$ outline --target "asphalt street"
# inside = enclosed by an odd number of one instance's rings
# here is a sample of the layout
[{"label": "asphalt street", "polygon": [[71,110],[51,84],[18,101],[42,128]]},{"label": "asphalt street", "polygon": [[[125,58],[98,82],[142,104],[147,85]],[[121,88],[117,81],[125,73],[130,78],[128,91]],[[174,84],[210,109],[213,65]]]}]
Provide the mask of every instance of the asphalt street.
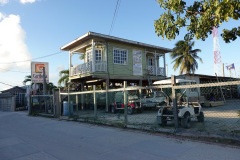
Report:
[{"label": "asphalt street", "polygon": [[28,117],[26,112],[0,112],[0,160],[167,160],[230,160],[240,160],[240,149],[235,147],[199,142],[194,141],[177,139],[160,134],[156,135],[143,132],[124,129],[101,126],[77,122],[54,119],[39,117]]}]

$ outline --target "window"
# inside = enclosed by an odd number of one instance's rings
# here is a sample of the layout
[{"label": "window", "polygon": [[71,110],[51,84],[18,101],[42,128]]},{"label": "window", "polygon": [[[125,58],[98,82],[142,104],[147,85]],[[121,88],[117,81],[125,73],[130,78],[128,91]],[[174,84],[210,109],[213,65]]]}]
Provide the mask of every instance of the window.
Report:
[{"label": "window", "polygon": [[86,52],[87,56],[87,62],[91,62],[92,60],[92,52],[90,51],[88,51]]},{"label": "window", "polygon": [[127,50],[121,49],[114,49],[113,53],[114,51],[114,57],[113,55],[114,59],[114,64],[127,64]]},{"label": "window", "polygon": [[98,61],[102,61],[102,50],[95,50],[95,60]]},{"label": "window", "polygon": [[[95,50],[95,61],[102,61],[102,50],[98,49],[99,50]],[[86,52],[87,58],[87,62],[91,62],[92,60],[92,51],[91,50]]]},{"label": "window", "polygon": [[148,59],[148,66],[154,66],[154,59],[150,57]]}]

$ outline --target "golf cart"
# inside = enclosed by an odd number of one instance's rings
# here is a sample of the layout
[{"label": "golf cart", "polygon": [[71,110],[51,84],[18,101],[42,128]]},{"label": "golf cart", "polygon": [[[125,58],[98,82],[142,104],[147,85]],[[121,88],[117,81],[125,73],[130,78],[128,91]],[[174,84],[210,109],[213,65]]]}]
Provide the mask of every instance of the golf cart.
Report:
[{"label": "golf cart", "polygon": [[[177,104],[178,110],[177,108],[178,119],[180,123],[183,128],[190,128],[191,126],[191,124],[190,123],[192,118],[197,118],[198,122],[204,122],[204,113],[200,110],[202,110],[201,104],[197,101],[198,102],[188,102],[188,96],[186,95],[187,91],[187,89],[184,90],[184,91],[178,94],[177,99]],[[174,110],[172,102],[170,97],[166,97],[166,98],[168,101],[166,106],[161,106],[157,114],[157,120],[158,124],[163,126],[167,125],[167,121],[171,121],[174,120],[174,116],[173,111]],[[189,83],[194,82],[196,81],[190,80],[180,79],[176,79],[176,83]],[[161,82],[159,81],[154,84],[167,84],[171,83],[171,80],[164,80],[164,82]],[[196,92],[198,91],[196,90],[195,90]]]},{"label": "golf cart", "polygon": [[[127,113],[130,115],[136,113],[134,112],[138,112],[141,113],[143,110],[139,97],[137,95],[136,91],[128,91],[128,98],[127,109]],[[124,99],[123,92],[118,92],[114,94],[113,101],[111,105],[110,106],[110,111],[115,114],[116,113],[119,111],[124,111]]]}]

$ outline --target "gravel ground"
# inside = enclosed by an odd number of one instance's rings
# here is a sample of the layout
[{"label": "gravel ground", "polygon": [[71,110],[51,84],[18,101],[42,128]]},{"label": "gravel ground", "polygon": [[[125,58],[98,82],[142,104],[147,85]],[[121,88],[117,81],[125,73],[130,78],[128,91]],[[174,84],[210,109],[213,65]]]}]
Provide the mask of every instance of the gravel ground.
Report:
[{"label": "gravel ground", "polygon": [[[199,123],[196,119],[192,119],[192,125],[191,130],[207,132],[223,134],[239,134],[240,126],[240,118],[238,114],[238,112],[240,109],[240,100],[230,100],[232,101],[227,101],[224,105],[215,107],[203,108],[203,110],[205,118],[205,122],[203,123]],[[157,109],[153,109],[151,110],[145,110],[141,113],[136,113],[132,115],[128,115],[128,120],[129,124],[145,126],[156,127],[161,127],[157,125],[156,117],[157,115]],[[120,112],[116,114],[106,113],[102,110],[98,110],[97,114],[100,121],[116,123],[124,123],[124,116],[123,112]],[[86,110],[82,111],[77,111],[79,112],[74,114],[78,114],[80,118],[93,118],[94,116],[94,111],[92,110]],[[168,128],[174,127],[174,123],[172,122],[168,122]]]}]

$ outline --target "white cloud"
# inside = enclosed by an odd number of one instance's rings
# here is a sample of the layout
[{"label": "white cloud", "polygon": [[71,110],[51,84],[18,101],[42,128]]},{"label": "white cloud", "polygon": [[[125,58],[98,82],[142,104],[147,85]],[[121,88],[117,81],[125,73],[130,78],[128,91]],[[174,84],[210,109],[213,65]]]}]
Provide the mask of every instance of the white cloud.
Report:
[{"label": "white cloud", "polygon": [[[22,61],[31,59],[31,56],[28,50],[27,46],[24,41],[25,41],[25,32],[22,28],[20,24],[20,16],[11,14],[12,15],[7,16],[1,16],[2,14],[0,14],[1,18],[3,19],[0,19],[0,56],[0,69],[8,70],[13,68],[17,68],[17,70],[26,69],[30,69],[30,62],[16,63],[12,63],[10,62]],[[0,71],[4,71],[2,70],[0,70]]]},{"label": "white cloud", "polygon": [[56,70],[58,73],[63,70],[65,70],[65,69],[64,65],[59,65],[61,66],[58,66]]},{"label": "white cloud", "polygon": [[0,6],[2,6],[8,3],[10,1],[8,0],[0,0]]},{"label": "white cloud", "polygon": [[0,20],[5,17],[0,11]]},{"label": "white cloud", "polygon": [[37,1],[35,0],[20,0],[20,3],[24,4],[29,3],[33,3]]}]

